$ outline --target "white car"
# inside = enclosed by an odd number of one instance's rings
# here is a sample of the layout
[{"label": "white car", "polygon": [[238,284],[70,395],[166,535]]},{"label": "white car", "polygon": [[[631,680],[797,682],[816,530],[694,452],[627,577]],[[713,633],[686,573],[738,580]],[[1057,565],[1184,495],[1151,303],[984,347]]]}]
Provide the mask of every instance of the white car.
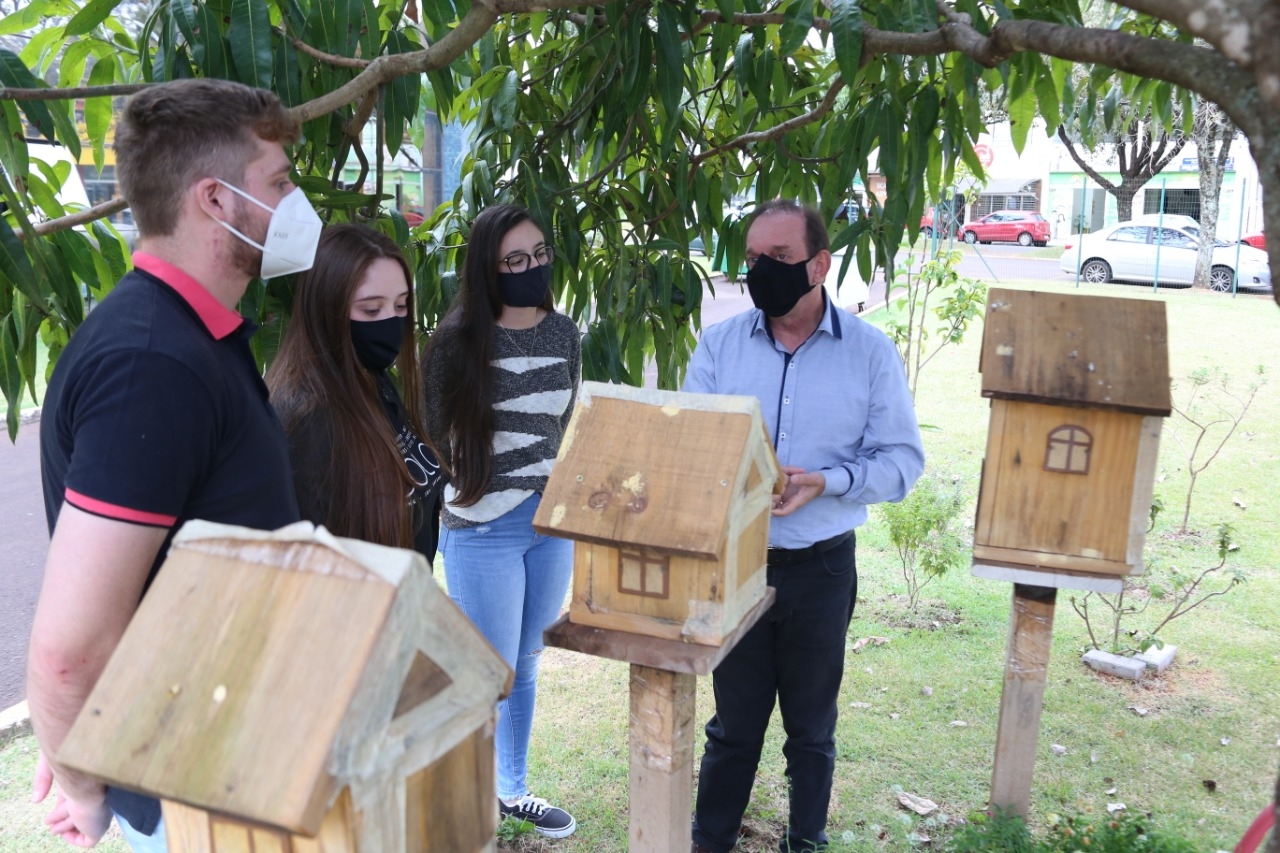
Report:
[{"label": "white car", "polygon": [[[1192,285],[1200,236],[1199,227],[1189,224],[1160,227],[1151,222],[1134,221],[1120,223],[1083,236],[1072,235],[1060,259],[1060,269],[1091,283],[1114,281],[1150,282],[1158,279],[1160,284]],[[1209,285],[1215,291],[1230,292],[1235,284],[1237,263],[1239,268],[1239,289],[1270,291],[1273,287],[1266,252],[1247,246],[1215,241]]]}]

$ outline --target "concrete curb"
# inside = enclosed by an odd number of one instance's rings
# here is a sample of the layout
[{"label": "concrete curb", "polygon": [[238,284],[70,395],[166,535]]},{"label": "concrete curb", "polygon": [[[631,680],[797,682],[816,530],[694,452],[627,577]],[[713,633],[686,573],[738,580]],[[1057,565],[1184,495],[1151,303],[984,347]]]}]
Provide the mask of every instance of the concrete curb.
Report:
[{"label": "concrete curb", "polygon": [[5,710],[0,713],[0,746],[4,746],[16,739],[32,733],[27,701],[23,701]]}]

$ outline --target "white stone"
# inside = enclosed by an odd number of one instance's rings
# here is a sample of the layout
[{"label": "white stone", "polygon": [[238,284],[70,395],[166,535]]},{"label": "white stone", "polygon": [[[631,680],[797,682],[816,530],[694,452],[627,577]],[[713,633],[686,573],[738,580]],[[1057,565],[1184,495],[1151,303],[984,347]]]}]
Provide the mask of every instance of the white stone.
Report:
[{"label": "white stone", "polygon": [[1147,669],[1146,663],[1137,659],[1113,654],[1095,649],[1084,654],[1082,660],[1088,666],[1100,672],[1135,681],[1141,680],[1145,674]]},{"label": "white stone", "polygon": [[1153,647],[1135,657],[1142,662],[1150,669],[1154,669],[1157,673],[1162,673],[1172,664],[1177,650],[1177,646],[1166,644],[1161,648]]}]

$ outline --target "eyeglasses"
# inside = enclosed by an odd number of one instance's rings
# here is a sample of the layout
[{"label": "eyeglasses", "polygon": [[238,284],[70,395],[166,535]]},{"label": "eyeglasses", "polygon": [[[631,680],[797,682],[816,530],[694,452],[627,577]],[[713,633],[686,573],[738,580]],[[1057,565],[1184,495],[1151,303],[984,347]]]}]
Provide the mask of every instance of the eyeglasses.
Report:
[{"label": "eyeglasses", "polygon": [[522,273],[529,269],[534,260],[538,266],[550,264],[554,259],[554,248],[548,245],[544,245],[535,250],[532,256],[525,252],[514,252],[499,261],[500,267],[503,271],[511,273]]}]

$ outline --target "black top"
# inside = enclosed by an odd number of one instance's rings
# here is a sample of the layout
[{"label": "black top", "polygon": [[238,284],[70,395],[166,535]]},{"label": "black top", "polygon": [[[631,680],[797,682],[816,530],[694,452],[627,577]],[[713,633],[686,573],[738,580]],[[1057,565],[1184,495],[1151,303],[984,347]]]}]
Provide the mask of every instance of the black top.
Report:
[{"label": "black top", "polygon": [[[441,467],[434,454],[406,424],[402,400],[392,381],[382,370],[375,374],[378,389],[404,461],[416,485],[407,496],[415,531],[414,548],[432,562],[438,548],[440,500],[445,480]],[[332,488],[326,477],[334,445],[332,421],[322,407],[317,407],[298,419],[287,435],[294,486],[302,518],[323,525],[327,519]]]},{"label": "black top", "polygon": [[[172,534],[187,520],[196,519],[272,530],[300,519],[290,480],[285,439],[248,345],[256,327],[217,303],[195,280],[162,261],[140,253],[133,256],[137,269],[125,276],[77,330],[59,358],[47,390],[40,423],[42,478],[47,520],[51,534],[64,500],[84,511],[120,521],[171,528],[146,581],[149,586],[165,556]],[[142,833],[152,833],[160,815],[158,801],[109,788],[108,803]]]}]

